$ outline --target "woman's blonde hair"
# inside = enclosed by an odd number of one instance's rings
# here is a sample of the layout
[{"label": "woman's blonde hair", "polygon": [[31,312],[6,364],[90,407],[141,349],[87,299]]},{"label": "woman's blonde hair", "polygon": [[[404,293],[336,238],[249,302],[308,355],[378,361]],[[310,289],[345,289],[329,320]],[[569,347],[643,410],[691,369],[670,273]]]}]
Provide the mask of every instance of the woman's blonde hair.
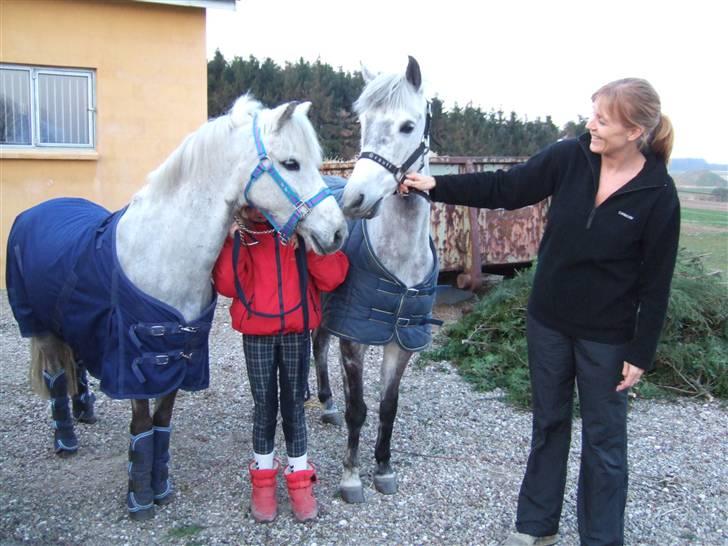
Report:
[{"label": "woman's blonde hair", "polygon": [[661,105],[659,96],[650,83],[643,79],[637,78],[624,78],[609,83],[603,86],[592,95],[592,100],[601,99],[605,101],[605,107],[609,112],[618,117],[626,127],[640,127],[644,131],[640,141],[641,149],[649,148],[666,163],[669,162],[674,140],[674,134],[673,127],[668,117],[661,113]]}]

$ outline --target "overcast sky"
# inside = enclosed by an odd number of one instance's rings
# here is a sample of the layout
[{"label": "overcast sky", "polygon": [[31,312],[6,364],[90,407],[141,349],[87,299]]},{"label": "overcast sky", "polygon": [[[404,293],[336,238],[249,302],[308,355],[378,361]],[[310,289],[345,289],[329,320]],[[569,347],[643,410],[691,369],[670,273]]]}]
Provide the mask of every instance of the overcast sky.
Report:
[{"label": "overcast sky", "polygon": [[711,162],[728,163],[728,7],[724,0],[601,0],[597,2],[582,0],[444,0],[438,1],[382,0],[238,0],[236,12],[208,9],[207,38],[208,59],[219,48],[226,58],[254,56],[261,60],[268,56],[278,63],[319,60],[347,71],[359,70],[360,61],[372,70],[404,70],[409,53],[420,62],[428,96],[438,95],[448,108],[456,103],[480,106],[483,110],[500,109],[533,119],[550,115],[558,126],[591,113],[590,95],[602,84],[621,77],[635,76],[648,79],[661,95],[663,112],[671,117],[677,133],[673,157],[701,157]]}]

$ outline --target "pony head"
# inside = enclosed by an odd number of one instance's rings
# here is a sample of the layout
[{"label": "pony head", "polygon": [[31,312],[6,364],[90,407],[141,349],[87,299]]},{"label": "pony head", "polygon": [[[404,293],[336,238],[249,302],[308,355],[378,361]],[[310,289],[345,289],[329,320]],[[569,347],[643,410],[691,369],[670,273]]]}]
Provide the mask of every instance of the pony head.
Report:
[{"label": "pony head", "polygon": [[[405,173],[397,173],[422,143],[426,130],[428,105],[422,89],[422,79],[419,65],[413,57],[409,57],[407,68],[403,73],[372,75],[364,66],[361,71],[367,85],[354,105],[361,124],[361,154],[356,163],[342,196],[342,209],[348,217],[370,218],[377,215],[382,200],[394,194],[398,187],[398,177]],[[410,169],[416,170],[426,164],[426,155],[415,159]]]},{"label": "pony head", "polygon": [[319,171],[322,159],[321,149],[315,132],[307,116],[311,103],[290,102],[271,109],[251,108],[247,97],[241,97],[234,105],[230,115],[231,123],[248,131],[246,139],[254,151],[253,160],[243,174],[245,186],[240,205],[247,204],[253,206],[262,212],[280,232],[288,236],[295,230],[305,241],[308,248],[320,254],[327,254],[339,249],[346,237],[347,229],[344,217],[334,198],[329,195],[327,187]]}]

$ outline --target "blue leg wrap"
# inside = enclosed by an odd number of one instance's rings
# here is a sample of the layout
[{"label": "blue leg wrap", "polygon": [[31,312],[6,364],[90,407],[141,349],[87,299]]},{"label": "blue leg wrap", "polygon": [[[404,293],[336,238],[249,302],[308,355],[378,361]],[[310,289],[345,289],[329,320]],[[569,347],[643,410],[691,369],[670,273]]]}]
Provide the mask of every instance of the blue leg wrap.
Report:
[{"label": "blue leg wrap", "polygon": [[154,503],[151,479],[154,454],[154,429],[135,435],[130,436],[128,473],[129,477],[127,499],[127,506],[130,517],[136,520],[151,519],[154,515]]},{"label": "blue leg wrap", "polygon": [[72,399],[73,417],[79,421],[84,423],[91,424],[95,423],[97,419],[94,412],[94,404],[96,397],[89,387],[88,382],[88,378],[85,366],[79,363],[77,366],[77,394]]},{"label": "blue leg wrap", "polygon": [[47,371],[43,371],[43,375],[45,383],[50,393],[51,411],[51,415],[53,420],[54,436],[54,449],[57,454],[70,454],[75,453],[78,449],[78,440],[75,434],[71,414],[69,410],[69,399],[67,393],[67,384],[65,372],[61,371],[54,375],[50,375]]},{"label": "blue leg wrap", "polygon": [[172,427],[164,427],[154,426],[154,460],[152,472],[152,487],[154,495],[154,502],[159,505],[164,505],[172,502],[174,490],[169,475],[169,467],[170,455],[169,450]]}]

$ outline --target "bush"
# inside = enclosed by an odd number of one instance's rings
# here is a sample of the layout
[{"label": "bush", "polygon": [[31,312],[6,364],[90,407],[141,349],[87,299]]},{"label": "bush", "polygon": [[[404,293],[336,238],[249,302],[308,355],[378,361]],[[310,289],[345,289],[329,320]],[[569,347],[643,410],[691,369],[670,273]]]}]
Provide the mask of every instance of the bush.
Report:
[{"label": "bush", "polygon": [[[728,293],[724,282],[719,277],[706,275],[701,259],[681,249],[673,279],[668,313],[656,357],[656,370],[647,374],[632,392],[643,398],[669,397],[677,395],[728,398]],[[529,407],[531,395],[528,370],[525,331],[526,307],[534,272],[532,268],[511,279],[503,281],[476,304],[472,312],[444,330],[437,340],[436,347],[422,356],[428,360],[449,360],[456,366],[462,376],[480,390],[504,389],[509,400],[518,406]]]}]

